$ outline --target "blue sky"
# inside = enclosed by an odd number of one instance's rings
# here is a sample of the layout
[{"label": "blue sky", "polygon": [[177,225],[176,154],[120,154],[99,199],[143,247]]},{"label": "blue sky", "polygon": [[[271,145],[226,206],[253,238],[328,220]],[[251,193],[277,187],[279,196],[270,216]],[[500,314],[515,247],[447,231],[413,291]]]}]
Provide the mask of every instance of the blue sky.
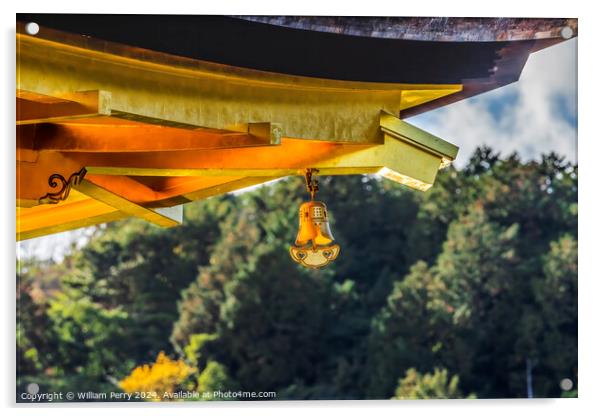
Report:
[{"label": "blue sky", "polygon": [[406,120],[438,136],[459,146],[460,150],[456,164],[460,166],[464,165],[477,145],[486,144],[506,155],[516,150],[523,160],[536,159],[542,154],[553,151],[564,156],[570,161],[577,162],[577,37],[570,40],[532,54],[528,60],[518,82],[478,96]]},{"label": "blue sky", "polygon": [[[518,82],[478,96],[408,119],[413,124],[459,146],[460,150],[455,164],[460,167],[465,164],[476,147],[485,144],[506,155],[516,150],[523,160],[538,159],[542,153],[555,152],[573,162],[577,162],[577,39],[575,38],[531,55]],[[17,255],[60,259],[72,242],[84,242],[89,229],[82,229],[25,241],[17,244]]]}]

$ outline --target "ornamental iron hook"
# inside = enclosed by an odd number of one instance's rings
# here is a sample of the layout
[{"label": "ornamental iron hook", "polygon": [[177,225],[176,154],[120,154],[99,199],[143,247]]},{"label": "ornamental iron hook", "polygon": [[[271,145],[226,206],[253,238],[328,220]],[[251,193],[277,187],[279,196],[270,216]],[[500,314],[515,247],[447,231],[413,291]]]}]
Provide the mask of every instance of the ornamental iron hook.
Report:
[{"label": "ornamental iron hook", "polygon": [[39,204],[56,204],[67,199],[69,195],[71,188],[78,185],[83,179],[87,171],[84,166],[80,171],[71,174],[69,178],[65,179],[62,175],[56,173],[51,175],[48,180],[48,183],[51,188],[56,188],[60,186],[59,190],[55,192],[49,193],[42,197],[38,201]]}]

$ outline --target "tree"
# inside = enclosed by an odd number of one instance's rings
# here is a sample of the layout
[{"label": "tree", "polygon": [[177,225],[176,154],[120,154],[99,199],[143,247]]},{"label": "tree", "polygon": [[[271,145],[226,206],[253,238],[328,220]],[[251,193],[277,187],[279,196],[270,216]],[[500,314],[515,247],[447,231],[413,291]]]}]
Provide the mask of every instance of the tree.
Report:
[{"label": "tree", "polygon": [[73,266],[63,280],[64,285],[77,296],[87,296],[95,303],[109,310],[120,307],[128,316],[127,326],[122,328],[122,332],[130,334],[129,354],[136,362],[153,358],[161,351],[171,351],[172,346],[165,334],[170,332],[178,316],[177,303],[181,291],[193,281],[200,266],[207,264],[212,246],[220,235],[219,224],[233,206],[227,198],[211,200],[204,204],[187,206],[185,212],[185,226],[168,229],[162,229],[139,220],[130,220],[109,224],[105,231],[95,236],[83,250],[74,254]]},{"label": "tree", "polygon": [[[519,227],[513,226],[505,229],[489,221],[482,207],[476,204],[466,215],[450,225],[447,239],[434,267],[428,269],[424,262],[417,263],[406,278],[396,284],[387,304],[375,321],[372,345],[375,371],[371,375],[372,395],[391,394],[396,373],[405,368],[418,367],[424,370],[434,364],[444,365],[457,371],[469,381],[484,368],[491,372],[498,366],[505,368],[505,360],[495,353],[499,346],[500,335],[512,340],[512,320],[521,306],[514,299],[514,280],[510,271],[518,263],[514,247]],[[481,392],[487,388],[480,383]],[[499,331],[496,340],[491,336]]]},{"label": "tree", "polygon": [[563,392],[559,389],[560,380],[567,378],[572,379],[576,392],[578,375],[577,368],[577,357],[576,353],[578,341],[577,310],[577,241],[570,235],[565,235],[550,243],[550,251],[543,256],[543,278],[534,281],[534,288],[536,300],[539,307],[541,323],[538,328],[539,354],[538,370],[535,381],[540,393],[559,395]]},{"label": "tree", "polygon": [[185,383],[195,370],[187,365],[181,360],[171,360],[164,352],[160,352],[154,363],[143,365],[135,368],[129,375],[119,382],[119,385],[123,391],[131,393],[140,393],[145,400],[154,401],[169,400],[170,395],[183,388]]},{"label": "tree", "polygon": [[318,198],[328,205],[332,230],[343,251],[328,269],[309,271],[291,262],[287,250],[297,234],[298,206],[308,198],[302,178],[290,178],[240,194],[223,196],[186,205],[184,225],[164,230],[133,219],[100,227],[83,249],[74,248],[61,264],[28,264],[20,268],[18,350],[21,374],[51,380],[54,386],[128,374],[135,364],[153,361],[161,351],[194,369],[183,387],[195,389],[198,382],[205,390],[233,384],[239,389],[277,391],[280,399],[351,399],[392,397],[401,377],[412,369],[430,383],[437,369],[447,369],[449,377],[436,388],[445,390],[457,374],[464,388],[483,397],[525,397],[527,364],[532,364],[532,387],[537,397],[558,397],[561,378],[577,379],[576,339],[577,247],[577,167],[552,154],[538,161],[522,162],[515,154],[505,158],[485,147],[477,150],[465,168],[441,170],[434,188],[423,194],[397,184],[370,176],[321,177]]},{"label": "tree", "polygon": [[88,297],[78,298],[64,294],[60,294],[50,302],[48,316],[52,322],[52,329],[58,341],[57,364],[64,372],[73,372],[85,374],[92,378],[104,380],[106,376],[118,376],[128,365],[129,352],[125,350],[119,350],[114,346],[127,345],[131,342],[128,335],[123,333],[122,329],[128,319],[127,314],[119,308],[108,310],[93,302]]},{"label": "tree", "polygon": [[227,369],[221,364],[215,361],[209,361],[197,379],[197,391],[203,394],[202,397],[211,400],[218,399],[221,397],[215,395],[215,392],[224,392],[234,390],[237,384],[233,382],[228,374]]},{"label": "tree", "polygon": [[[297,203],[281,205],[279,194],[267,188],[254,195],[242,195],[239,209],[224,221],[224,236],[216,247],[208,266],[201,269],[197,279],[184,293],[180,307],[180,320],[175,324],[171,339],[180,346],[192,340],[195,333],[216,333],[218,338],[205,349],[209,361],[219,361],[240,384],[243,390],[270,391],[287,386],[296,378],[315,379],[317,370],[315,362],[323,352],[323,327],[328,315],[328,272],[308,272],[290,260],[287,249],[293,240],[296,229]],[[294,220],[282,219],[281,214],[274,209],[273,205],[288,207]],[[282,183],[283,188],[291,185]],[[285,200],[291,196],[284,194]]]},{"label": "tree", "polygon": [[20,375],[36,373],[55,364],[56,340],[51,330],[51,322],[48,316],[48,300],[33,277],[37,273],[45,266],[38,267],[30,261],[20,261],[17,265],[17,275],[16,312],[17,320],[16,324],[17,358],[16,368]]},{"label": "tree", "polygon": [[468,398],[473,399],[477,397],[473,394],[464,397],[459,388],[459,378],[457,374],[449,378],[447,369],[435,369],[433,373],[422,374],[418,372],[413,368],[407,370],[404,378],[399,380],[399,384],[396,390],[393,399],[401,400],[412,399],[457,399]]}]

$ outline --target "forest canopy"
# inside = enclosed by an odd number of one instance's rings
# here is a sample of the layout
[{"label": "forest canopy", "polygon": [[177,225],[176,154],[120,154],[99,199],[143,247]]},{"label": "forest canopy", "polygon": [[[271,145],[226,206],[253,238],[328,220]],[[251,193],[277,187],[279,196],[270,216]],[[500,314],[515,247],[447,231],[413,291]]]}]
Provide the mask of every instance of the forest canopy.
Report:
[{"label": "forest canopy", "polygon": [[[302,177],[293,177],[241,194],[231,194],[186,205],[184,225],[165,230],[132,218],[97,228],[84,248],[75,248],[60,262],[20,259],[17,268],[17,391],[23,392],[29,383],[37,383],[42,391],[149,391],[157,394],[147,400],[163,400],[165,392],[261,391],[276,392],[276,399],[500,398],[505,397],[553,397],[577,395],[577,167],[552,153],[536,161],[522,162],[516,154],[503,158],[488,148],[478,148],[465,168],[441,170],[434,188],[423,193],[371,176],[320,177],[319,199],[328,205],[332,231],[342,249],[338,259],[325,270],[306,270],[291,260],[287,251],[296,236],[298,206],[307,198]],[[569,378],[574,384],[571,391],[562,391],[559,381]]]}]

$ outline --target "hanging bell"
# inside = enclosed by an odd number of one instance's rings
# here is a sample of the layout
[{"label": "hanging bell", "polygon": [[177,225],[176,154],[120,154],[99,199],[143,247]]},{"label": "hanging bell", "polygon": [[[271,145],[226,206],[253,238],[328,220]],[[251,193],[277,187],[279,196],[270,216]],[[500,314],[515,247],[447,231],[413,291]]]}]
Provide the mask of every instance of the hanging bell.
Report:
[{"label": "hanging bell", "polygon": [[302,204],[299,210],[299,229],[295,243],[298,246],[302,246],[311,241],[316,245],[327,245],[333,242],[334,238],[330,229],[328,219],[326,206],[323,202],[315,201],[310,201]]},{"label": "hanging bell", "polygon": [[313,169],[306,174],[307,188],[311,196],[311,200],[302,204],[299,210],[299,228],[295,242],[295,245],[290,247],[290,254],[293,260],[306,267],[313,268],[320,268],[325,266],[336,259],[340,251],[340,247],[336,244],[330,244],[334,242],[334,238],[330,229],[326,205],[322,202],[313,200],[318,188],[317,181],[312,181],[312,173],[317,170]]}]

